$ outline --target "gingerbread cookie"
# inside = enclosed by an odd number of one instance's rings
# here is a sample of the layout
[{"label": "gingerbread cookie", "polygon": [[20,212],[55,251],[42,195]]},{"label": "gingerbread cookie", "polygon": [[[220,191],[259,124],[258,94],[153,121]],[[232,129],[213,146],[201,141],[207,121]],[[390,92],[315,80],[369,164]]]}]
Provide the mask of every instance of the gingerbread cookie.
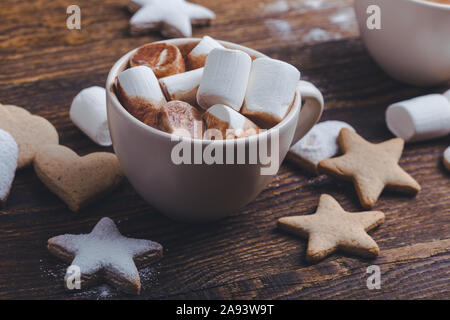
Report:
[{"label": "gingerbread cookie", "polygon": [[160,244],[149,240],[129,238],[122,236],[113,221],[109,218],[102,218],[93,229],[91,233],[78,235],[67,234],[54,237],[48,240],[48,249],[53,255],[66,262],[71,263],[71,266],[76,268],[69,268],[64,281],[66,289],[72,289],[67,285],[71,284],[70,277],[74,274],[68,271],[78,269],[80,273],[80,290],[88,287],[102,280],[122,291],[132,294],[139,294],[141,287],[139,274],[136,266],[143,267],[161,259],[164,250]]},{"label": "gingerbread cookie", "polygon": [[121,181],[123,177],[123,173],[121,169],[116,155],[104,152],[93,153],[80,158],[76,153],[67,147],[56,145],[48,145],[40,149],[36,156],[34,163],[34,168],[36,173],[40,179],[47,187],[67,204],[70,210],[76,212],[97,198],[114,189]]},{"label": "gingerbread cookie", "polygon": [[45,119],[39,116],[33,115],[23,108],[11,105],[0,105],[0,128],[10,133],[18,145],[19,150],[18,159],[18,169],[22,168],[31,164],[39,148],[47,144],[57,145],[59,143],[59,139],[57,131],[51,123]]},{"label": "gingerbread cookie", "polygon": [[7,132],[0,129],[0,208],[4,205],[8,197],[14,179],[15,173],[17,167],[18,155],[18,147],[15,141],[11,135]]},{"label": "gingerbread cookie", "polygon": [[344,128],[339,135],[339,143],[344,155],[336,158],[328,159],[321,161],[318,166],[318,171],[335,177],[353,181],[362,206],[366,208],[370,208],[374,206],[384,188],[387,187],[394,190],[415,195],[420,191],[420,185],[397,164],[403,151],[404,141],[399,138],[392,139],[381,143],[375,144],[369,142],[365,140],[354,131]]},{"label": "gingerbread cookie", "polygon": [[278,220],[278,227],[289,232],[308,239],[308,246],[306,255],[306,259],[311,262],[316,262],[324,258],[338,249],[344,251],[366,258],[375,258],[379,253],[379,248],[375,241],[366,232],[384,223],[385,214],[379,211],[357,212],[346,212],[332,196],[323,193],[320,198],[318,207],[316,213],[311,215],[285,217]]}]

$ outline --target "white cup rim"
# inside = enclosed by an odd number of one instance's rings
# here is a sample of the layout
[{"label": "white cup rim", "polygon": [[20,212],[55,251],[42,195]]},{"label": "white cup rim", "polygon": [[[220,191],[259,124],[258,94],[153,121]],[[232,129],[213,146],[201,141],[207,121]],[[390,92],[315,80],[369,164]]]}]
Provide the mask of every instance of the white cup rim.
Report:
[{"label": "white cup rim", "polygon": [[[257,140],[266,136],[269,138],[269,135],[275,130],[279,130],[290,122],[295,115],[301,104],[301,95],[299,90],[297,89],[293,104],[288,113],[283,119],[282,121],[275,126],[259,134],[241,138],[220,140],[208,140],[177,136],[154,128],[145,124],[130,114],[122,105],[115,94],[112,90],[119,72],[128,61],[130,57],[138,48],[136,48],[131,50],[118,59],[110,70],[107,79],[105,89],[111,100],[113,107],[136,126],[149,133],[154,134],[166,139],[173,140],[174,138],[178,141],[186,141],[194,143],[200,143],[204,145],[208,145],[212,143],[231,144],[237,143],[254,142],[253,140]],[[255,57],[268,57],[260,52],[244,46],[230,42],[220,40],[216,40],[226,47],[230,47],[241,50]],[[202,38],[176,38],[174,39],[164,40],[153,42],[154,43],[159,43],[164,42],[179,45],[186,44],[192,42],[199,42]]]},{"label": "white cup rim", "polygon": [[407,0],[409,1],[417,3],[422,5],[436,8],[441,9],[445,9],[449,11],[450,11],[450,5],[448,4],[443,4],[435,2],[424,0]]}]

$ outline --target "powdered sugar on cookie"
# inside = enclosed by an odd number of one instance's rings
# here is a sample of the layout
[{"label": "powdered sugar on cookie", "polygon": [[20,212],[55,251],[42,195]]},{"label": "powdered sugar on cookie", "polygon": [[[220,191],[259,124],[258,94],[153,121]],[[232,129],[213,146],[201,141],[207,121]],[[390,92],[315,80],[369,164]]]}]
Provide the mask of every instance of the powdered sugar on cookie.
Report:
[{"label": "powdered sugar on cookie", "polygon": [[0,207],[5,203],[10,191],[12,183],[13,182],[18,161],[18,148],[17,144],[14,139],[9,133],[5,131],[0,129]]},{"label": "powdered sugar on cookie", "polygon": [[138,34],[143,32],[159,30],[164,36],[171,37],[188,37],[192,35],[192,25],[205,25],[209,24],[211,20],[215,18],[214,12],[202,6],[182,0],[132,0],[128,6],[129,10],[133,12],[137,11],[130,20],[130,32],[133,34]]},{"label": "powdered sugar on cookie", "polygon": [[[161,258],[162,256],[162,246],[158,243],[149,240],[128,238],[121,235],[113,221],[108,218],[102,218],[93,229],[91,233],[78,235],[67,234],[55,237],[48,240],[48,248],[51,253],[63,260],[70,262],[72,266],[79,267],[81,274],[81,289],[83,289],[83,285],[88,285],[98,279],[98,277],[103,277],[106,282],[125,292],[130,293],[139,294],[141,286],[139,274],[136,265],[141,266],[147,265]],[[68,272],[66,281],[70,275]]]},{"label": "powdered sugar on cookie", "polygon": [[292,161],[313,172],[316,172],[317,164],[321,161],[334,156],[339,152],[338,137],[342,128],[347,128],[354,131],[354,127],[344,122],[331,120],[333,121],[324,121],[314,126],[309,133],[293,146],[290,151],[289,158]]}]

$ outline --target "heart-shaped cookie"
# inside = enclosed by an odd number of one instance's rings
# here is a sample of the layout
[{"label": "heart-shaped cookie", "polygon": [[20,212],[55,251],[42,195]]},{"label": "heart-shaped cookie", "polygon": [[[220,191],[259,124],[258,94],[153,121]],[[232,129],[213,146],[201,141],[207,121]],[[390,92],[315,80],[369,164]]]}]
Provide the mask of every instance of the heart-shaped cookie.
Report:
[{"label": "heart-shaped cookie", "polygon": [[75,152],[66,147],[58,145],[46,145],[40,149],[36,155],[34,162],[34,168],[36,173],[40,179],[47,187],[67,204],[70,210],[76,212],[91,202],[115,188],[121,181],[123,177],[123,173],[121,169],[116,155],[104,152],[93,153],[82,157],[78,156]]},{"label": "heart-shaped cookie", "polygon": [[39,116],[33,115],[23,108],[11,105],[0,105],[0,128],[8,132],[12,135],[18,146],[19,150],[17,167],[22,168],[31,164],[35,156],[36,151],[44,145],[49,144],[57,145],[59,143],[59,139],[57,131],[51,123],[45,119]]},{"label": "heart-shaped cookie", "polygon": [[18,153],[18,147],[15,141],[11,135],[7,132],[0,129],[0,208],[4,205],[6,201],[10,191],[12,183],[14,179],[15,173],[17,167]]}]

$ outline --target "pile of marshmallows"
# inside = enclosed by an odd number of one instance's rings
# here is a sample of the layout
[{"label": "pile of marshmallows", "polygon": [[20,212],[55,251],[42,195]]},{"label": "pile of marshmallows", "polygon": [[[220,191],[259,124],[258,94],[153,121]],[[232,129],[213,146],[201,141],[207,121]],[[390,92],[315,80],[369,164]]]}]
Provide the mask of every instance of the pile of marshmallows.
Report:
[{"label": "pile of marshmallows", "polygon": [[267,129],[276,125],[287,115],[294,100],[296,88],[300,79],[300,73],[294,66],[281,61],[263,57],[254,60],[244,51],[227,49],[211,37],[205,36],[184,59],[179,47],[166,43],[154,43],[141,46],[131,58],[129,63],[130,67],[119,74],[116,81],[116,93],[121,103],[133,116],[150,126],[171,134],[199,139],[212,139],[217,140],[239,138],[257,134],[261,128]]}]

